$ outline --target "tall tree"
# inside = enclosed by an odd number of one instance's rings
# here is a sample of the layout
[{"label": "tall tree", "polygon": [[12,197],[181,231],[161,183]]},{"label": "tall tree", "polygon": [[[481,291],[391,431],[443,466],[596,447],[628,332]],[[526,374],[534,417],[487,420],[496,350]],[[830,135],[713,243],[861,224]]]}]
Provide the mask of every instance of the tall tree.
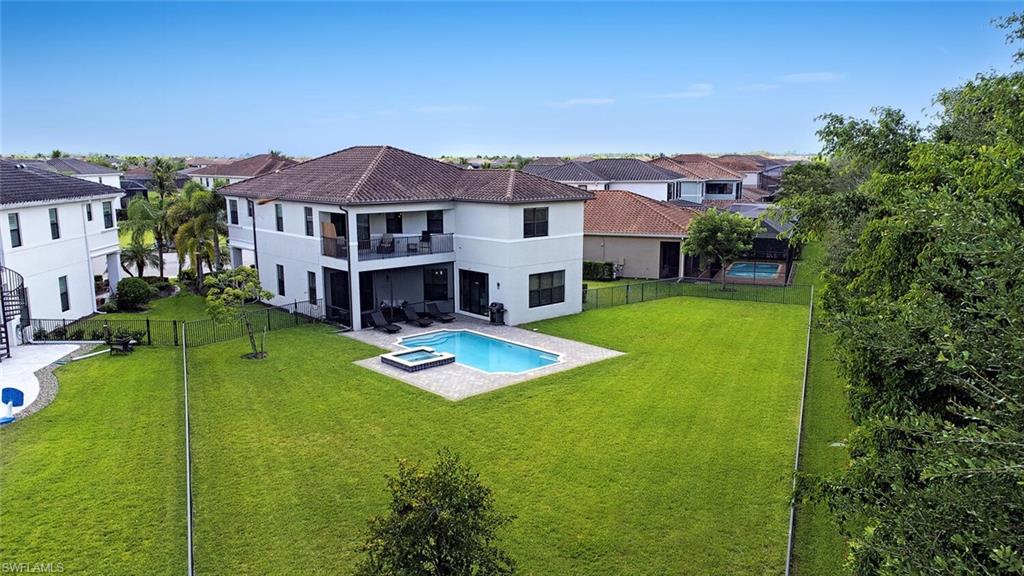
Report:
[{"label": "tall tree", "polygon": [[135,277],[142,277],[146,266],[151,266],[159,269],[161,263],[157,252],[152,245],[147,245],[134,237],[130,245],[121,249],[121,266],[129,275],[133,275],[130,269],[133,266],[136,270]]},{"label": "tall tree", "polygon": [[175,228],[174,240],[179,254],[179,262],[183,262],[187,254],[197,275],[197,289],[204,285],[203,262],[208,263],[211,271],[219,269],[220,251],[219,241],[221,236],[226,235],[226,225],[222,216],[222,203],[215,191],[206,189],[196,182],[190,181],[170,205],[168,218]]},{"label": "tall tree", "polygon": [[719,262],[723,268],[721,276],[721,284],[723,291],[726,287],[725,268],[753,246],[753,240],[761,225],[759,221],[750,219],[736,213],[710,208],[708,211],[694,219],[689,226],[681,249],[687,254],[700,257],[703,265],[708,267],[713,260]]},{"label": "tall tree", "polygon": [[167,240],[171,237],[173,228],[168,216],[167,201],[158,198],[155,202],[143,197],[137,197],[132,200],[127,209],[127,219],[120,223],[122,227],[130,231],[133,241],[137,243],[143,243],[146,232],[152,232],[155,240],[158,261],[159,277],[165,277],[165,263],[163,255],[167,246]]},{"label": "tall tree", "polygon": [[515,573],[515,562],[497,544],[497,531],[511,522],[512,517],[496,511],[491,491],[480,482],[478,475],[461,462],[459,456],[442,448],[433,467],[425,470],[418,465],[400,461],[397,475],[386,479],[392,500],[387,515],[371,519],[369,536],[362,550],[368,555],[357,573],[365,576],[495,576]]},{"label": "tall tree", "polygon": [[261,350],[257,346],[253,324],[245,312],[245,305],[271,298],[272,294],[262,288],[257,270],[248,266],[241,266],[209,275],[204,280],[206,292],[206,309],[209,316],[216,322],[240,321],[246,330],[251,348],[251,353],[244,356],[250,359],[259,359],[266,356],[266,352]]},{"label": "tall tree", "polygon": [[[850,562],[854,575],[1024,574],[1024,327],[1024,122],[1024,73],[985,73],[961,86],[938,94],[936,125],[926,134],[890,111],[871,120],[828,118],[821,132],[827,168],[808,169],[784,185],[783,207],[796,210],[808,230],[831,239],[823,299],[824,325],[836,335],[837,357],[849,384],[850,412],[857,426],[849,441],[851,464],[842,474],[803,481],[807,492],[827,502],[851,542]],[[845,197],[856,197],[859,208],[837,218],[826,203]],[[1019,16],[1009,21],[1019,37],[1023,32]]]},{"label": "tall tree", "polygon": [[158,194],[160,199],[163,200],[172,195],[177,191],[175,183],[175,177],[177,166],[170,159],[163,157],[154,157],[150,165],[150,169],[153,177],[154,187]]}]

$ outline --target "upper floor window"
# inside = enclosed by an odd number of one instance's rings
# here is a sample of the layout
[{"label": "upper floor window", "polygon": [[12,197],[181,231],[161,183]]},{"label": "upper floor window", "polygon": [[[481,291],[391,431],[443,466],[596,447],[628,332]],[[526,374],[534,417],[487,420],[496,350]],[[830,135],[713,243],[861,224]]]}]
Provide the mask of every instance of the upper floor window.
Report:
[{"label": "upper floor window", "polygon": [[529,308],[565,302],[564,271],[554,271],[545,273],[533,274],[529,276]]},{"label": "upper floor window", "polygon": [[59,295],[61,306],[61,311],[66,313],[70,308],[70,301],[67,280],[67,276],[62,276],[58,278],[59,290]]},{"label": "upper floor window", "polygon": [[442,234],[444,231],[443,214],[443,210],[433,210],[427,212],[427,231],[433,234]]},{"label": "upper floor window", "polygon": [[312,271],[307,271],[307,282],[308,286],[309,302],[316,305],[318,299],[317,288],[317,280],[316,273]]},{"label": "upper floor window", "polygon": [[285,296],[285,274],[283,265],[276,265],[277,279],[277,292],[279,296]]},{"label": "upper floor window", "polygon": [[305,225],[305,234],[308,236],[314,236],[314,228],[313,209],[310,207],[304,207]]},{"label": "upper floor window", "polygon": [[11,246],[15,248],[22,246],[22,238],[20,230],[20,222],[18,213],[8,213],[8,221],[10,233]]},{"label": "upper floor window", "polygon": [[87,203],[85,206],[85,210],[87,221],[91,222],[93,220],[93,216],[92,207],[91,203]]},{"label": "upper floor window", "polygon": [[528,208],[524,209],[524,214],[523,237],[528,238],[548,236],[548,207],[542,208]]},{"label": "upper floor window", "polygon": [[113,203],[108,201],[102,203],[102,208],[104,221],[104,225],[105,229],[110,229],[114,227],[114,214],[112,204]]},{"label": "upper floor window", "polygon": [[233,199],[229,199],[228,203],[229,223],[237,225],[239,222],[238,205],[237,200]]},{"label": "upper floor window", "polygon": [[276,231],[284,231],[283,204],[275,204],[275,213]]},{"label": "upper floor window", "polygon": [[58,212],[56,208],[50,208],[48,212],[49,212],[49,217],[51,237],[53,239],[60,239],[60,228],[58,216]]},{"label": "upper floor window", "polygon": [[386,232],[392,234],[400,234],[403,232],[402,219],[402,213],[386,213]]}]

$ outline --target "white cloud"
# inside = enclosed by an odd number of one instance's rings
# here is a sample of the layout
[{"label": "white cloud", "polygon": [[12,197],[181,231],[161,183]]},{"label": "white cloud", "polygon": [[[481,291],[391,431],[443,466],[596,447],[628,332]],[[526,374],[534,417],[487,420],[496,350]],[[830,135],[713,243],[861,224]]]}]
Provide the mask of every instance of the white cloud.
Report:
[{"label": "white cloud", "polygon": [[458,105],[428,105],[417,108],[417,112],[428,114],[468,112],[475,110],[475,108]]},{"label": "white cloud", "polygon": [[663,99],[693,99],[709,97],[714,93],[714,86],[710,83],[696,83],[688,86],[685,90],[674,92],[651,95],[652,98]]},{"label": "white cloud", "polygon": [[609,105],[614,103],[616,99],[604,97],[591,97],[589,98],[579,98],[571,99],[551,104],[553,107],[561,107],[592,106]]},{"label": "white cloud", "polygon": [[795,84],[824,83],[830,83],[840,81],[844,79],[844,75],[836,72],[828,71],[822,71],[820,72],[807,72],[790,74],[779,77],[780,82]]},{"label": "white cloud", "polygon": [[749,84],[743,85],[737,87],[737,90],[743,92],[763,92],[775,90],[779,88],[779,84],[775,83],[753,83]]}]

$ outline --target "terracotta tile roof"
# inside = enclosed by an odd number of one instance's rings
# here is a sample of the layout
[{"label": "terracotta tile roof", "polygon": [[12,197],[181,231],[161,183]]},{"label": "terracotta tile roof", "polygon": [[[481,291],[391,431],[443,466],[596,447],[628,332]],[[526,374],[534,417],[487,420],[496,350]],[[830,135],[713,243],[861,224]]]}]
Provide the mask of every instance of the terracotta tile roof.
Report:
[{"label": "terracotta tile roof", "polygon": [[687,168],[685,165],[667,157],[659,157],[649,161],[648,163],[677,174],[683,178],[693,180],[704,180],[697,173]]},{"label": "terracotta tile roof", "polygon": [[191,172],[190,175],[214,177],[239,177],[250,178],[272,173],[298,163],[297,161],[276,156],[266,153],[229,163],[209,165]]},{"label": "terracotta tile roof", "polygon": [[67,200],[88,197],[120,194],[120,190],[113,187],[61,174],[48,170],[12,161],[0,160],[0,205],[5,204]]},{"label": "terracotta tile roof", "polygon": [[585,217],[584,230],[585,234],[613,234],[643,236],[660,236],[681,237],[685,235],[690,222],[700,212],[689,207],[678,206],[667,202],[661,202],[632,192],[621,190],[600,190],[595,192],[596,198],[585,205]]},{"label": "terracotta tile roof", "polygon": [[732,155],[725,155],[715,158],[714,162],[731,170],[742,172],[758,172],[762,170],[766,164],[758,156],[748,155],[741,155],[736,154]]},{"label": "terracotta tile roof", "polygon": [[718,164],[711,158],[703,155],[695,154],[680,154],[671,159],[681,165],[704,180],[742,180],[743,175]]},{"label": "terracotta tile roof", "polygon": [[765,202],[765,198],[772,195],[772,192],[753,186],[743,186],[741,197],[742,201],[747,202]]},{"label": "terracotta tile roof", "polygon": [[388,146],[356,146],[291,166],[283,170],[240,182],[220,189],[221,194],[264,199],[276,199],[345,205],[454,200],[505,203],[521,203],[537,201],[588,200],[594,197],[592,193],[543,178],[513,170],[491,169],[469,170]]}]

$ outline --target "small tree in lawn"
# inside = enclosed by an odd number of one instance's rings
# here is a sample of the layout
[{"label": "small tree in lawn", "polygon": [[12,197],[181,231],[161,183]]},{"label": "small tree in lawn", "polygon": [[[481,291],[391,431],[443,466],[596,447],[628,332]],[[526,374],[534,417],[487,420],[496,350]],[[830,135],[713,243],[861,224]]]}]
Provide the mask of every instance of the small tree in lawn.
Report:
[{"label": "small tree in lawn", "polygon": [[438,461],[428,470],[422,470],[418,465],[400,461],[397,475],[386,479],[392,497],[388,514],[370,520],[370,535],[362,549],[367,555],[358,572],[363,576],[492,576],[514,574],[516,564],[496,543],[496,532],[511,521],[512,517],[495,511],[491,490],[480,483],[479,476],[460,461],[459,456],[443,448],[438,454]]},{"label": "small tree in lawn", "polygon": [[205,286],[207,290],[206,301],[207,314],[216,322],[227,322],[238,319],[244,323],[252,350],[245,358],[259,359],[265,357],[266,353],[258,349],[252,324],[244,310],[246,304],[270,298],[272,294],[261,287],[257,270],[247,265],[208,275],[205,279]]},{"label": "small tree in lawn", "polygon": [[701,257],[705,268],[712,258],[719,260],[723,267],[722,280],[722,290],[726,287],[724,268],[737,259],[742,253],[751,249],[753,245],[753,240],[760,228],[760,222],[736,213],[711,209],[694,219],[689,225],[687,238],[683,242],[682,250],[688,255]]}]

